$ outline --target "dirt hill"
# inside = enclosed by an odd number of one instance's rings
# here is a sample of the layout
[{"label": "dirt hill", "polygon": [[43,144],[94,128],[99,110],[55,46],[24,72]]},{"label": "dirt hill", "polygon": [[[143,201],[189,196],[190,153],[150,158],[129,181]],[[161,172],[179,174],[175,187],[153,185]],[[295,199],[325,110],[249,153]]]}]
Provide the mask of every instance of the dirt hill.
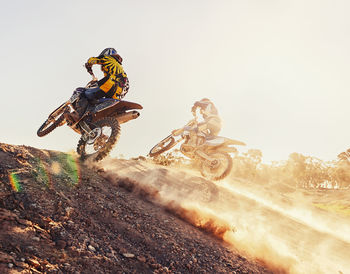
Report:
[{"label": "dirt hill", "polygon": [[[262,262],[246,257],[222,240],[224,233],[233,228],[226,223],[214,222],[209,214],[205,220],[196,218],[196,212],[184,208],[177,201],[183,197],[197,199],[207,203],[214,199],[216,188],[214,184],[195,175],[187,178],[191,184],[181,184],[182,179],[187,176],[185,172],[173,174],[162,168],[153,169],[159,175],[146,177],[144,170],[148,165],[129,160],[116,160],[107,162],[108,170],[96,165],[80,163],[73,155],[53,151],[41,150],[25,146],[15,146],[0,143],[0,273],[260,273],[285,272],[284,268],[269,268]],[[165,203],[162,193],[164,189],[154,187],[155,183],[163,184],[166,177],[173,178],[171,186],[178,190],[177,199],[168,198]],[[128,178],[127,174],[133,174],[132,178]],[[161,176],[162,180],[154,181]],[[132,166],[132,171],[126,168]],[[143,180],[142,185],[137,180]]]}]

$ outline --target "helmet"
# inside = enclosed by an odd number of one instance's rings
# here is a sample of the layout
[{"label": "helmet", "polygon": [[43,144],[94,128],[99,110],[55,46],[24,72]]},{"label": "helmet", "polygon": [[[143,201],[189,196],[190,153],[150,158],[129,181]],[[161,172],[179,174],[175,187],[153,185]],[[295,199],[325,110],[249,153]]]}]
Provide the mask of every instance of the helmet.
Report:
[{"label": "helmet", "polygon": [[204,98],[199,101],[201,102],[209,102],[211,101],[207,98]]},{"label": "helmet", "polygon": [[117,51],[113,48],[108,48],[104,49],[100,54],[99,57],[103,56],[104,55],[110,56],[111,55],[116,55],[117,53]]}]

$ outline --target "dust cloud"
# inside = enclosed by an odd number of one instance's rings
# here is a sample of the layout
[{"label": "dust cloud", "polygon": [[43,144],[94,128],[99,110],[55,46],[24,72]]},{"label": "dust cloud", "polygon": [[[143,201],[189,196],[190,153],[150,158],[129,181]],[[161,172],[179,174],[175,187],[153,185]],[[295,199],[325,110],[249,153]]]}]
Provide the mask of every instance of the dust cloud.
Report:
[{"label": "dust cloud", "polygon": [[109,180],[139,193],[195,226],[208,232],[230,244],[232,248],[251,258],[255,259],[266,265],[276,273],[350,273],[350,222],[344,218],[330,214],[314,207],[310,198],[300,192],[282,193],[277,189],[262,187],[254,183],[230,178],[215,183],[202,178],[197,172],[182,168],[166,167],[155,165],[146,161],[140,161],[108,159],[103,162],[103,176]]}]

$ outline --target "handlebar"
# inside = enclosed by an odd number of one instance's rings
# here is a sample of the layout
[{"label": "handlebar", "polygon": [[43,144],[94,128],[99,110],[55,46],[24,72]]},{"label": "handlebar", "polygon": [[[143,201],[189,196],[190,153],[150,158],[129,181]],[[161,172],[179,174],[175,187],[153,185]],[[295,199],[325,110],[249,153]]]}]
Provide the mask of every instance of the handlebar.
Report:
[{"label": "handlebar", "polygon": [[84,64],[86,65],[84,65],[89,74],[93,77],[93,80],[91,80],[96,82],[98,80],[96,76],[95,76],[93,71],[92,69],[92,65],[91,65],[87,63]]},{"label": "handlebar", "polygon": [[96,84],[98,80],[95,76],[96,75],[92,74],[93,75],[93,79],[87,83],[86,87],[84,88],[89,88]]},{"label": "handlebar", "polygon": [[185,128],[191,128],[195,126],[197,126],[198,123],[197,118],[195,115],[194,119],[192,119],[183,126],[182,128],[176,129],[172,131],[172,135],[174,135],[174,136],[182,134],[183,131],[187,129]]},{"label": "handlebar", "polygon": [[98,80],[98,78],[93,74],[95,73],[92,73],[92,77],[93,79],[91,80],[97,82]]}]

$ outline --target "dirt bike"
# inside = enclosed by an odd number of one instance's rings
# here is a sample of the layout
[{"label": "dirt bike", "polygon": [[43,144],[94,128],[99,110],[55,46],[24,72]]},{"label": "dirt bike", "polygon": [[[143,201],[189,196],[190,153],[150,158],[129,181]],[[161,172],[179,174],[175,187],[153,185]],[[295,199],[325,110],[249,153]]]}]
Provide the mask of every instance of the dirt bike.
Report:
[{"label": "dirt bike", "polygon": [[236,153],[237,149],[231,145],[245,145],[245,143],[224,137],[216,136],[210,136],[207,132],[201,133],[196,133],[196,129],[198,124],[196,116],[195,118],[191,120],[183,127],[172,132],[172,134],[166,137],[152,148],[149,153],[149,156],[155,157],[172,148],[181,141],[185,141],[181,144],[180,149],[181,153],[195,161],[200,162],[200,171],[203,176],[212,180],[220,180],[226,177],[231,171],[233,163],[232,159],[229,153]]},{"label": "dirt bike", "polygon": [[143,107],[136,103],[125,101],[120,101],[110,98],[103,98],[96,100],[91,104],[89,103],[83,115],[79,115],[77,103],[82,97],[86,89],[90,88],[97,87],[97,82],[94,76],[94,80],[90,81],[85,88],[77,88],[69,99],[50,114],[48,118],[37,131],[37,135],[41,137],[46,135],[53,131],[55,128],[66,124],[81,136],[77,146],[77,151],[83,161],[88,158],[98,161],[107,156],[117,141],[120,135],[120,124],[124,123],[137,118],[140,114],[134,109],[142,109]]}]

